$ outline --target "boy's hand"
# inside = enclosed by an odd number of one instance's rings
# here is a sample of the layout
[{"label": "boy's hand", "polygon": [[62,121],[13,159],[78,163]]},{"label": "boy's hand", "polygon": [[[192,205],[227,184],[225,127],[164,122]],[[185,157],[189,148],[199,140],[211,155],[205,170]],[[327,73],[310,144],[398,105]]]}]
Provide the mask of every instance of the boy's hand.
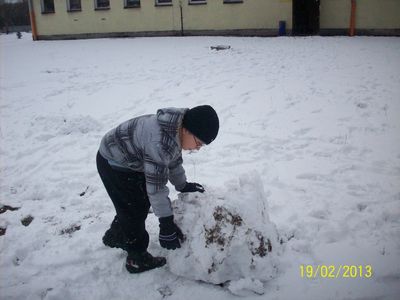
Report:
[{"label": "boy's hand", "polygon": [[160,218],[159,219],[160,224],[159,225],[160,229],[159,238],[160,245],[164,248],[171,250],[174,250],[181,247],[180,242],[180,241],[184,241],[184,236],[182,232],[178,226],[174,223],[173,216],[172,216]]},{"label": "boy's hand", "polygon": [[186,182],[186,184],[182,190],[180,192],[184,193],[193,192],[198,192],[203,193],[205,190],[203,186],[197,183],[194,183]]}]

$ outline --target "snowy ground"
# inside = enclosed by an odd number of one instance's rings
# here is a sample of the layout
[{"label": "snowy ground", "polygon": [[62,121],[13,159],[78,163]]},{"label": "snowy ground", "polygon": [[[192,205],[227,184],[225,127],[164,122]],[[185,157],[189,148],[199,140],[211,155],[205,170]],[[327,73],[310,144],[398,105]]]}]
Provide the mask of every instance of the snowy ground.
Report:
[{"label": "snowy ground", "polygon": [[[125,254],[122,250],[110,249],[102,245],[101,238],[113,217],[113,209],[96,172],[95,157],[102,135],[114,126],[136,115],[155,112],[159,107],[190,107],[205,103],[213,105],[220,115],[220,134],[213,144],[196,153],[184,153],[184,163],[188,178],[215,190],[225,190],[227,182],[249,172],[259,172],[268,199],[270,219],[276,224],[279,235],[285,238],[277,278],[266,283],[264,295],[249,295],[244,299],[397,299],[400,290],[400,38],[371,37],[245,38],[215,37],[108,39],[42,42],[33,42],[27,33],[20,41],[13,35],[0,35],[1,64],[0,141],[0,204],[20,208],[0,214],[0,227],[7,230],[0,238],[0,298],[5,299],[178,299],[232,299],[232,295],[226,288],[175,276],[167,267],[133,276],[124,269]],[[320,265],[372,265],[373,278],[300,278],[301,264]],[[147,225],[151,236],[150,251],[154,254],[167,254],[158,244],[158,220],[150,214]],[[232,45],[230,50],[216,51],[209,48],[219,44]],[[20,221],[29,216],[34,218],[28,227]],[[176,199],[178,194],[172,190],[171,198]],[[252,206],[248,198],[243,206]]]}]

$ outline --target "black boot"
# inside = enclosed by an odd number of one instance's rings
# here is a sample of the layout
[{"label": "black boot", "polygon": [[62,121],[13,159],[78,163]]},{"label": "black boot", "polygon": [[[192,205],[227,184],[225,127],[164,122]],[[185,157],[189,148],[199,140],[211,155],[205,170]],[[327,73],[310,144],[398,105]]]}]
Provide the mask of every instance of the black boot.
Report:
[{"label": "black boot", "polygon": [[128,252],[128,256],[126,262],[126,269],[131,273],[139,273],[156,268],[161,267],[166,264],[166,260],[165,257],[154,257],[149,253],[147,251],[139,253],[140,252],[134,252],[130,251],[132,252]]},{"label": "black boot", "polygon": [[127,242],[117,218],[115,218],[110,227],[105,233],[102,239],[104,244],[105,245],[112,248],[120,248],[124,250],[128,251],[128,247]]}]

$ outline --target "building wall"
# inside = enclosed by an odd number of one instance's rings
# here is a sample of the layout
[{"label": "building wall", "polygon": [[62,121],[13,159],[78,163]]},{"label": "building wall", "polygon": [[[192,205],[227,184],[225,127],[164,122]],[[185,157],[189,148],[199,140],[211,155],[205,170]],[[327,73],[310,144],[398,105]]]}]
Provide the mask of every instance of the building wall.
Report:
[{"label": "building wall", "polygon": [[[400,29],[400,0],[357,0],[356,19],[356,29]],[[351,7],[351,0],[321,0],[320,9],[320,29],[344,29],[349,28]]]},{"label": "building wall", "polygon": [[[82,11],[76,12],[68,12],[66,6],[66,0],[55,0],[55,13],[42,14],[40,0],[34,0],[38,34],[40,36],[98,33],[159,32],[175,32],[179,34],[181,30],[181,18],[179,0],[173,0],[173,6],[155,6],[155,0],[141,0],[141,8],[124,9],[124,0],[110,0],[110,10],[94,10],[94,0],[82,0]],[[292,21],[292,5],[291,0],[245,0],[241,3],[231,4],[223,4],[223,0],[208,0],[206,5],[189,5],[187,0],[182,0],[183,22],[185,32],[208,31],[245,30],[270,29],[277,33],[279,21],[285,20],[289,29]]]},{"label": "building wall", "polygon": [[82,11],[72,12],[67,12],[66,0],[55,0],[55,13],[45,14],[41,14],[41,9],[40,0],[34,0],[34,7],[36,15],[38,34],[43,35],[84,34],[82,33],[105,33],[135,31],[153,31],[172,30],[178,27],[180,20],[175,8],[170,6],[160,7],[154,7],[154,1],[142,0],[140,8],[132,8],[124,9],[124,0],[110,0],[110,10],[94,10],[94,0],[82,0]]},{"label": "building wall", "polygon": [[188,30],[195,30],[199,29],[212,30],[245,29],[278,29],[280,19],[287,22],[287,28],[291,28],[292,20],[292,4],[291,0],[244,0],[243,3],[231,4],[224,4],[222,0],[208,0],[207,5],[188,5],[188,1],[182,1],[184,16],[184,27]]},{"label": "building wall", "polygon": [[[141,0],[141,7],[124,9],[124,0],[110,0],[110,10],[94,10],[94,0],[82,0],[82,11],[76,12],[67,12],[66,0],[55,0],[55,13],[47,14],[42,14],[40,0],[33,0],[39,39],[56,38],[139,35],[179,35],[181,31],[181,24],[180,3],[182,4],[184,33],[188,35],[193,34],[232,34],[255,35],[277,35],[279,21],[284,20],[289,33],[292,27],[292,0],[243,0],[243,3],[231,4],[223,4],[223,0],[207,0],[207,5],[189,5],[187,0],[173,0],[173,6],[155,6],[155,0]],[[400,34],[400,0],[357,0],[356,27],[359,34],[361,29],[367,29],[366,34],[372,31],[393,34]],[[346,34],[350,18],[351,0],[320,0],[320,22],[321,34],[330,33]]]}]

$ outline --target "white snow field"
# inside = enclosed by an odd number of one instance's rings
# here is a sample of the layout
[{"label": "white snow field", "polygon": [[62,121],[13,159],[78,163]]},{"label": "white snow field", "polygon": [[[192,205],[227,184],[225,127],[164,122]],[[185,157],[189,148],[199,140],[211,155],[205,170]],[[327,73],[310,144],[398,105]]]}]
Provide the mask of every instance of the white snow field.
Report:
[{"label": "white snow field", "polygon": [[[278,38],[192,37],[140,38],[33,42],[29,33],[19,40],[15,35],[0,35],[0,208],[0,299],[192,299],[399,299],[400,290],[400,37],[282,37]],[[201,104],[211,104],[220,115],[220,131],[216,141],[195,153],[184,153],[184,165],[188,179],[205,185],[206,194],[180,197],[171,185],[171,200],[177,199],[177,218],[189,238],[181,249],[171,252],[158,246],[158,219],[151,213],[146,223],[151,238],[149,250],[152,254],[167,256],[169,261],[165,267],[140,274],[129,274],[124,267],[125,251],[104,247],[101,238],[114,217],[114,209],[97,174],[95,158],[102,135],[121,122],[138,115],[152,113],[163,107],[192,107]],[[211,256],[216,261],[220,244],[205,245],[199,242],[211,229],[213,198],[216,205],[239,214],[248,228],[265,228],[264,236],[278,234],[270,253],[257,259],[249,269],[249,253],[243,250],[225,252],[228,269],[214,268],[210,274],[204,271]],[[238,238],[248,241],[236,228],[235,247],[239,247]],[[209,48],[218,45],[230,45],[230,49],[218,51]],[[217,286],[220,280],[234,280]],[[10,211],[5,205],[19,209]]]}]

